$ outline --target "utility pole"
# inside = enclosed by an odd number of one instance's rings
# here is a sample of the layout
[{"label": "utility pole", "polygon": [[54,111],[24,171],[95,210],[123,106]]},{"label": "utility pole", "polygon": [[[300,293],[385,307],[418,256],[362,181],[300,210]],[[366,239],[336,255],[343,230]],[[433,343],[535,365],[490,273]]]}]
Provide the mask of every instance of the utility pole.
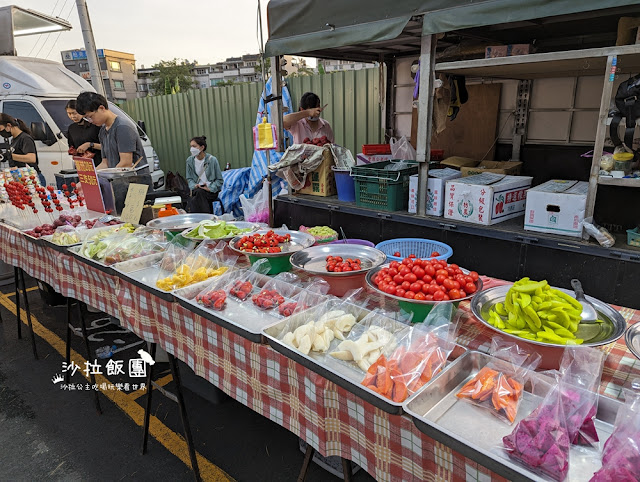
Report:
[{"label": "utility pole", "polygon": [[97,54],[94,37],[87,6],[85,0],[76,0],[77,9],[83,36],[89,69],[92,81],[92,85],[97,92],[105,97],[106,97],[106,92],[105,90],[98,59]]}]

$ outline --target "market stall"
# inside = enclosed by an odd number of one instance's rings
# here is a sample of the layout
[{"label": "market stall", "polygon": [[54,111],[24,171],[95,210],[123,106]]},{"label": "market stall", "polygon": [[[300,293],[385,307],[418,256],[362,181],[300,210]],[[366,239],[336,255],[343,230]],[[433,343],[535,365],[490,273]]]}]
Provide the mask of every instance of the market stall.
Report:
[{"label": "market stall", "polygon": [[[218,249],[214,257],[224,262],[216,265],[203,261],[208,248],[222,247],[205,239],[183,258],[165,244],[160,252],[149,248],[150,232],[102,235],[63,250],[54,248],[50,240],[34,238],[7,224],[0,224],[0,259],[49,284],[62,295],[90,304],[121,320],[122,324],[148,342],[155,343],[190,366],[194,372],[248,407],[292,431],[324,455],[336,455],[352,461],[380,480],[428,479],[434,472],[452,481],[469,477],[473,480],[532,477],[532,472],[507,457],[487,450],[487,443],[498,443],[501,437],[476,441],[448,425],[447,420],[431,420],[422,405],[429,404],[430,387],[436,382],[449,379],[448,373],[465,382],[476,373],[468,367],[482,368],[475,350],[486,353],[496,332],[471,314],[469,301],[462,301],[457,310],[460,322],[459,331],[447,342],[438,341],[435,332],[421,332],[423,323],[408,324],[411,314],[401,310],[398,301],[379,290],[383,265],[366,254],[377,250],[365,246],[352,253],[347,244],[307,247],[317,239],[299,231],[273,233],[256,231],[236,233],[244,227],[190,228],[184,234],[208,234],[227,241],[244,256],[264,257],[260,242],[268,238],[287,255],[302,257],[304,261],[292,260],[300,283],[285,275],[266,276],[244,261],[220,274],[213,271],[231,263],[229,251]],[[410,397],[394,392],[390,398],[360,383],[368,371],[348,361],[329,364],[319,344],[306,354],[300,344],[292,345],[285,341],[288,333],[321,316],[313,310],[328,303],[332,306],[323,313],[354,309],[353,324],[336,325],[348,342],[355,334],[372,336],[386,330],[389,334],[426,334],[441,362]],[[338,246],[334,253],[351,253],[363,261],[352,263],[356,273],[366,271],[372,284],[361,302],[345,298],[328,298],[320,291],[309,291],[312,300],[298,296],[317,280],[314,250],[330,250],[329,246]],[[595,389],[601,396],[596,424],[604,441],[614,430],[615,413],[621,408],[622,387],[640,373],[640,367],[621,339],[604,347],[605,358]],[[569,479],[600,467],[599,454],[586,463],[572,460]],[[619,316],[624,327],[640,320],[636,310],[619,308],[608,316]],[[484,277],[474,286],[485,293],[505,285],[503,281]],[[544,397],[531,394],[519,414],[523,417]],[[277,309],[291,303],[312,306],[289,314]],[[105,251],[89,249],[91,243],[113,245]],[[284,298],[275,307],[266,303],[277,298],[273,291]],[[472,415],[474,407],[462,405],[457,409]],[[340,352],[338,338],[331,345],[331,352]],[[367,286],[367,281],[360,277],[354,286]],[[505,435],[513,429],[506,424],[500,428]],[[445,318],[453,320],[455,310],[449,309]],[[216,305],[220,291],[225,297],[222,304]],[[199,282],[196,272],[211,278]],[[401,356],[393,348],[389,360]],[[146,273],[155,266],[155,277]],[[330,278],[334,268],[322,275]],[[188,273],[191,278],[174,278]],[[369,346],[367,353],[380,348]]]},{"label": "market stall", "polygon": [[[501,270],[485,264],[482,269],[494,275],[514,279],[524,276],[523,266],[543,265],[554,284],[566,286],[573,275],[569,266],[593,266],[579,275],[595,279],[594,272],[602,276],[588,288],[609,301],[635,306],[632,279],[638,275],[640,257],[634,243],[637,212],[614,208],[628,203],[640,182],[630,174],[622,179],[601,172],[601,156],[608,131],[608,109],[618,82],[639,72],[639,45],[615,45],[618,22],[639,12],[631,3],[518,2],[516,9],[508,2],[481,2],[441,5],[428,2],[403,2],[399,4],[354,5],[342,15],[311,2],[301,11],[287,1],[269,3],[269,38],[265,54],[276,56],[292,54],[331,59],[378,62],[385,66],[386,82],[384,130],[390,138],[402,127],[400,115],[413,113],[412,135],[415,139],[417,168],[395,179],[374,181],[379,175],[366,164],[360,176],[354,174],[356,202],[344,202],[340,196],[317,197],[306,195],[281,196],[275,200],[278,223],[302,223],[307,215],[316,223],[334,227],[351,226],[359,231],[348,235],[381,241],[391,232],[419,230],[421,236],[444,240],[461,247],[473,245],[477,236],[482,236],[483,248],[495,256],[508,249],[515,261]],[[543,209],[533,217],[524,196],[507,197],[501,205],[511,210],[503,213],[499,205],[488,206],[495,216],[480,212],[477,200],[470,209],[459,212],[459,200],[435,213],[430,208],[435,190],[430,183],[442,180],[438,196],[442,200],[456,180],[441,177],[433,158],[431,138],[437,133],[432,121],[433,103],[439,100],[439,88],[434,98],[417,92],[434,92],[435,78],[462,76],[492,85],[503,79],[516,79],[518,87],[513,112],[512,146],[502,145],[502,158],[522,162],[517,172],[511,170],[516,163],[481,163],[483,178],[463,181],[468,185],[490,185],[524,171],[523,184],[533,177],[536,185],[551,178],[574,180],[575,194],[579,189],[581,206],[570,213],[571,226],[557,224],[560,217]],[[595,117],[589,121],[595,155],[584,162],[564,159],[575,152],[556,145],[539,147],[534,159],[524,141],[528,119],[546,109],[577,119],[589,110]],[[551,105],[536,109],[529,108],[533,85],[538,79],[575,77],[598,78],[604,87],[596,92],[601,100],[597,108],[585,109],[580,104],[562,110]],[[583,220],[592,216],[620,231],[613,247],[581,240]],[[456,131],[459,144],[487,144],[481,154],[493,151],[501,132],[499,128],[489,139],[469,138]],[[406,85],[407,74],[399,80],[397,65],[409,68],[412,58],[419,57],[420,77]],[[511,54],[511,45],[534,40],[539,53]],[[478,130],[478,124],[497,123],[497,117],[474,117],[465,132]],[[460,252],[460,262],[469,265],[478,257],[469,249]],[[495,97],[472,108],[482,112],[497,107]],[[415,105],[408,113],[395,106],[402,100],[399,91],[407,98],[402,105]],[[552,270],[559,259],[568,260],[566,269]],[[506,51],[482,59],[496,45]],[[497,167],[498,176],[488,181],[489,170]],[[412,198],[416,215],[406,212]],[[456,166],[467,177],[471,168]],[[508,113],[501,112],[499,119],[501,127]],[[356,226],[363,215],[369,222]],[[406,179],[416,172],[415,181]]]}]

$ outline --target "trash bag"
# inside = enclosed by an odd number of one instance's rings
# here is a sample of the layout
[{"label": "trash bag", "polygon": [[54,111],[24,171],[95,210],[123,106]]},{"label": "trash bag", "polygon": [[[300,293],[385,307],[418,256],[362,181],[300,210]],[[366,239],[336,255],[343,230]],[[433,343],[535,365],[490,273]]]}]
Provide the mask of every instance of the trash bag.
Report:
[{"label": "trash bag", "polygon": [[416,160],[416,151],[411,145],[409,141],[406,136],[402,136],[399,140],[392,138],[390,140],[390,145],[391,149],[392,159],[401,160]]}]

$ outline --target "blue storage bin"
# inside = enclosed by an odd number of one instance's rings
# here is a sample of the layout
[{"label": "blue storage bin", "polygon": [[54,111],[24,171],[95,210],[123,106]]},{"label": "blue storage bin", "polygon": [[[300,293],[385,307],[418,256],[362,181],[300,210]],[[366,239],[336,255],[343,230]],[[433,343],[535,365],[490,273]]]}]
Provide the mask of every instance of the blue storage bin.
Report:
[{"label": "blue storage bin", "polygon": [[[453,250],[449,245],[437,241],[420,238],[400,238],[396,239],[384,241],[376,245],[376,248],[385,253],[389,261],[401,261],[412,253],[418,258],[425,259],[430,257],[431,253],[435,251],[441,255],[432,259],[446,260],[453,255]],[[400,252],[401,256],[399,257],[392,255],[396,252]]]}]

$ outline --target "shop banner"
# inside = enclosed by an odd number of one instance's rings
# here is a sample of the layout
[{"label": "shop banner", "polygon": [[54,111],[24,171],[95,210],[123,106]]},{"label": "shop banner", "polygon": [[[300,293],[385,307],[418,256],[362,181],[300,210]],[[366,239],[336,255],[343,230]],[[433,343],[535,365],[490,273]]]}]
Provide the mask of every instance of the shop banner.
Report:
[{"label": "shop banner", "polygon": [[93,161],[90,159],[74,156],[73,158],[76,168],[79,180],[82,186],[82,189],[87,209],[96,212],[105,212],[103,198]]}]

